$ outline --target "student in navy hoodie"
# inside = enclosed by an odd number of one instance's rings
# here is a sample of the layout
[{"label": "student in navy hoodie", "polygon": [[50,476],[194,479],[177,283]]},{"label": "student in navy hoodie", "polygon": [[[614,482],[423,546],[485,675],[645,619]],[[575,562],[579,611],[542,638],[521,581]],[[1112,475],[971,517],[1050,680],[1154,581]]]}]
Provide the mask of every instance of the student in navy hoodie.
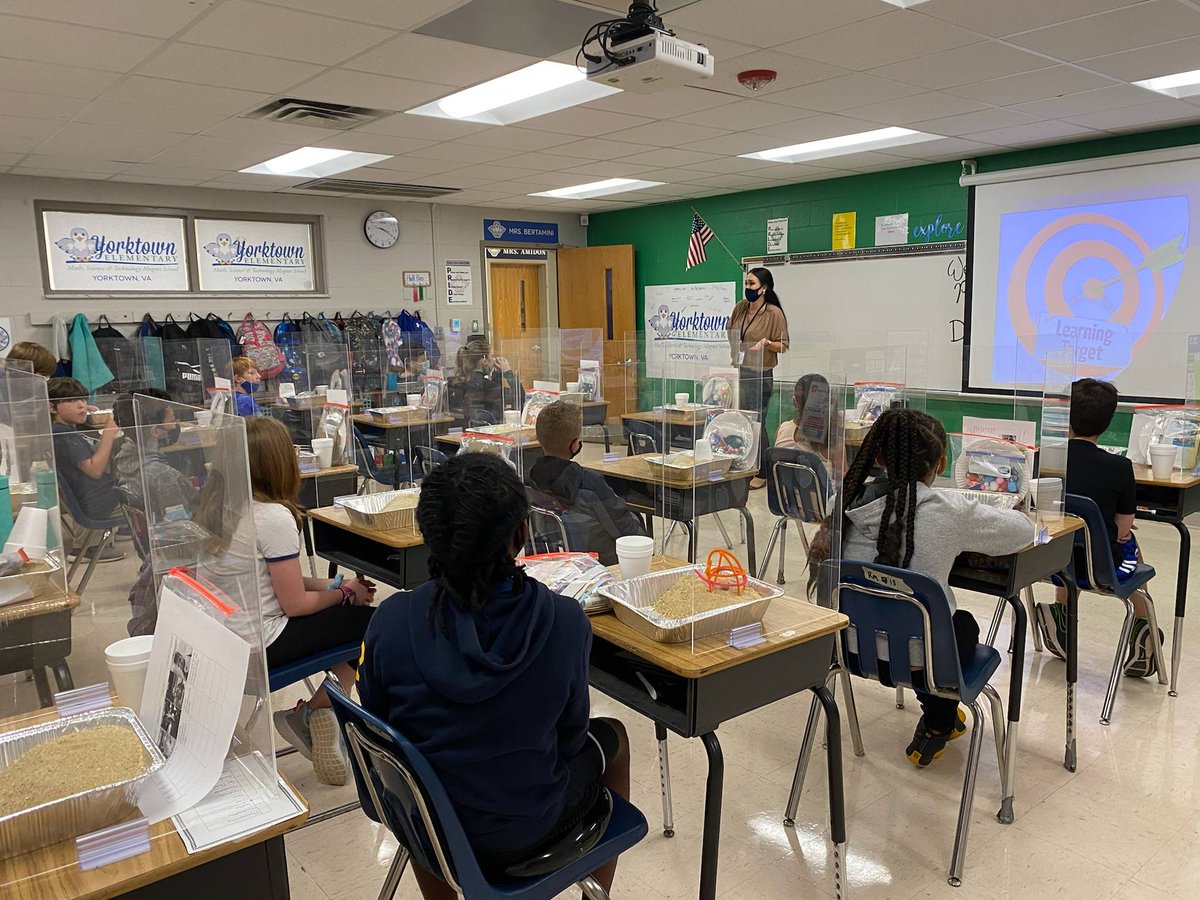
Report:
[{"label": "student in navy hoodie", "polygon": [[[493,455],[471,453],[451,458],[424,478],[416,518],[430,552],[431,582],[381,605],[367,630],[357,679],[363,707],[392,724],[423,753],[440,777],[486,874],[496,876],[565,834],[593,804],[602,785],[627,798],[630,785],[627,733],[617,720],[589,718],[588,667],[592,631],[577,601],[557,594],[525,575],[514,559],[526,541],[528,505],[522,483],[506,463]],[[415,872],[425,900],[455,896],[439,878],[417,867]],[[612,885],[616,860],[594,874],[607,889]]]}]

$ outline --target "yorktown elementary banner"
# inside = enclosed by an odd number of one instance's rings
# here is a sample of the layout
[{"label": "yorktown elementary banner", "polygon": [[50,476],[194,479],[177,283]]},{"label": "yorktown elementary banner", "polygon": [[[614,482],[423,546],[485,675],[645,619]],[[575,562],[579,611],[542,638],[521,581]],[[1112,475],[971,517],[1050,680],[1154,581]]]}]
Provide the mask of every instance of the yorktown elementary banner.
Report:
[{"label": "yorktown elementary banner", "polygon": [[303,292],[316,290],[312,226],[307,223],[211,219],[196,218],[195,223],[197,264],[200,291],[243,292]]},{"label": "yorktown elementary banner", "polygon": [[734,282],[696,284],[648,285],[645,289],[645,355],[648,378],[664,377],[664,371],[677,372],[691,364],[701,371],[706,367],[726,367],[730,365],[730,348],[727,332],[729,318],[736,301],[738,284]]},{"label": "yorktown elementary banner", "polygon": [[50,290],[90,292],[172,292],[189,290],[184,221],[183,217],[117,215],[113,214],[43,210],[43,249]]}]

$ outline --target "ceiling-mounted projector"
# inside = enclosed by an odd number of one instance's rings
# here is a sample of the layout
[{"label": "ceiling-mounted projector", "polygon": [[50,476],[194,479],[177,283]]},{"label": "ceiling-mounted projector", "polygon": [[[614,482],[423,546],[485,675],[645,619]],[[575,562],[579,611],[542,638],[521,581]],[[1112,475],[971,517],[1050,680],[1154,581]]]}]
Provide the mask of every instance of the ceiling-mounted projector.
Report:
[{"label": "ceiling-mounted projector", "polygon": [[690,83],[713,76],[716,62],[706,47],[685,41],[675,36],[665,25],[652,3],[636,2],[631,4],[627,17],[598,23],[587,31],[576,62],[585,65],[588,80],[629,91],[645,93]]}]

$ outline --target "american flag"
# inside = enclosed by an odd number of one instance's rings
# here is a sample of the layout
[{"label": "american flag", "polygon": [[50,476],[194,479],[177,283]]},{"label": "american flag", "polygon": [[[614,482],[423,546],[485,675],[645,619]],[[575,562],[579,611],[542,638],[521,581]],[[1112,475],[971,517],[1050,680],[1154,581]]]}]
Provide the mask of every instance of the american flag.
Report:
[{"label": "american flag", "polygon": [[714,237],[714,233],[699,215],[698,213],[694,213],[692,221],[688,250],[686,270],[707,260],[705,245]]}]

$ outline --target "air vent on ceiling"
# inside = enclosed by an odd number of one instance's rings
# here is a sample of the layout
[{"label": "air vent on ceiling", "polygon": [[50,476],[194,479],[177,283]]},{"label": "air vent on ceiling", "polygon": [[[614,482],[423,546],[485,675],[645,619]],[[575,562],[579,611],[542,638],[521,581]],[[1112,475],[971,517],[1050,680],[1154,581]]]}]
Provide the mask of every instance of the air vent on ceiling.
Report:
[{"label": "air vent on ceiling", "polygon": [[305,125],[333,130],[345,130],[392,115],[392,111],[284,97],[274,100],[263,106],[244,115],[243,117]]},{"label": "air vent on ceiling", "polygon": [[350,179],[324,178],[309,181],[294,186],[291,190],[344,194],[395,197],[415,199],[425,199],[460,192],[459,188],[368,181]]}]

